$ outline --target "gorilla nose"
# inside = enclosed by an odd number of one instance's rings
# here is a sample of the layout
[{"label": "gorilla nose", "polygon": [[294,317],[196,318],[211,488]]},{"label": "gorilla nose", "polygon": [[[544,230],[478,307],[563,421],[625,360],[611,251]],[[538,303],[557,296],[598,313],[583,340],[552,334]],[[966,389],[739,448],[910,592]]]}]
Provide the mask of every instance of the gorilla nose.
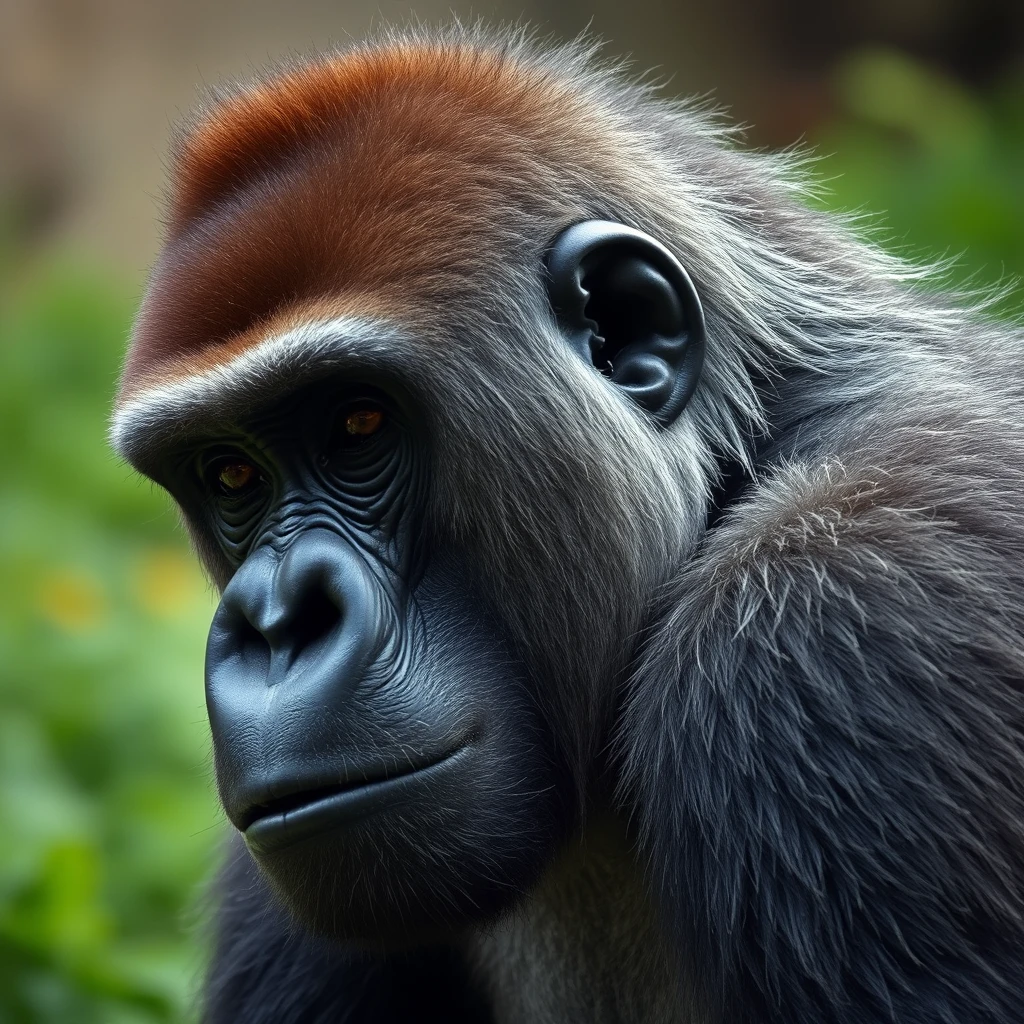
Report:
[{"label": "gorilla nose", "polygon": [[266,549],[244,565],[225,591],[214,626],[225,631],[228,643],[234,643],[239,654],[250,654],[255,662],[267,661],[275,676],[285,673],[305,650],[322,642],[342,625],[349,604],[343,591],[344,581],[340,580],[337,553],[319,537],[298,540],[278,562],[274,554]]},{"label": "gorilla nose", "polygon": [[301,690],[308,701],[318,702],[359,680],[385,637],[388,619],[382,589],[355,548],[343,538],[325,529],[314,529],[299,536],[282,556],[267,546],[249,556],[228,585],[212,623],[207,648],[207,698],[214,724],[226,718],[236,723],[258,692],[279,684]]}]

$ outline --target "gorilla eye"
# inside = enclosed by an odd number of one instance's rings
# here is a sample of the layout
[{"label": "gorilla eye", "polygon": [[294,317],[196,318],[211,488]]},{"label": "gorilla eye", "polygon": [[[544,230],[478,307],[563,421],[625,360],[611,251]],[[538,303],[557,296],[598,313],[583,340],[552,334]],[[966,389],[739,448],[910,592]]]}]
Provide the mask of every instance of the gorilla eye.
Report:
[{"label": "gorilla eye", "polygon": [[228,459],[215,464],[212,469],[217,488],[224,495],[239,495],[251,489],[260,479],[260,475],[255,466],[242,460]]},{"label": "gorilla eye", "polygon": [[380,427],[383,421],[383,413],[378,409],[367,408],[354,411],[348,414],[344,421],[345,430],[348,435],[359,436],[367,436],[376,432]]},{"label": "gorilla eye", "polygon": [[380,431],[385,421],[384,411],[378,406],[370,403],[360,403],[342,411],[333,429],[329,447],[333,451],[351,450],[358,447]]}]

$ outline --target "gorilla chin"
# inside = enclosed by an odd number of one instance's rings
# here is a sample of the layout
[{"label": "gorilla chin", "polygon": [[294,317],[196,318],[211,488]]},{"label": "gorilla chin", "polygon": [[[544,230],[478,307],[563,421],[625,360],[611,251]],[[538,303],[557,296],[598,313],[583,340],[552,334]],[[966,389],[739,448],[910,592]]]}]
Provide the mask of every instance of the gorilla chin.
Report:
[{"label": "gorilla chin", "polygon": [[247,846],[276,894],[298,921],[316,935],[364,948],[394,950],[447,939],[472,922],[491,919],[519,899],[537,880],[559,840],[558,822],[565,814],[556,806],[553,787],[533,786],[527,791],[499,793],[482,778],[474,746],[463,746],[427,766],[354,786],[296,794],[284,810],[273,806],[242,832]]}]

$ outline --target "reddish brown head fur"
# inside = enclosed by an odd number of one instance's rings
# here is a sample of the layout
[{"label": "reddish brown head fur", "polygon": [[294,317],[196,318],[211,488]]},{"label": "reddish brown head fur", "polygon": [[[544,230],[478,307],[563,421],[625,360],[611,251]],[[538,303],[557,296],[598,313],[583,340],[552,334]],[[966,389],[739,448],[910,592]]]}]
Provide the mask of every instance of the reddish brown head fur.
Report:
[{"label": "reddish brown head fur", "polygon": [[557,179],[583,149],[600,162],[599,146],[578,144],[592,110],[567,81],[519,54],[467,42],[439,43],[402,40],[308,61],[224,98],[196,117],[181,136],[173,167],[167,240],[141,312],[125,372],[122,397],[217,363],[309,313],[309,305],[356,313],[436,310],[485,267],[489,244],[507,232],[509,210],[557,221],[576,212],[559,206]]}]

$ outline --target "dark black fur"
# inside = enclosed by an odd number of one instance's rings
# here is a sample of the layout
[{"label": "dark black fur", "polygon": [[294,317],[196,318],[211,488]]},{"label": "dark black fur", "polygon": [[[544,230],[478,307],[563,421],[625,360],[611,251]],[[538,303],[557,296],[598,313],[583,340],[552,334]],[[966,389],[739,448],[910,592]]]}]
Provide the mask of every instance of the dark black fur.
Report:
[{"label": "dark black fur", "polygon": [[480,996],[470,982],[466,967],[452,951],[438,948],[427,953],[381,955],[344,953],[295,926],[275,903],[244,846],[236,840],[216,888],[229,895],[221,903],[215,959],[204,996],[204,1019],[209,1021],[254,1022],[329,1022],[333,1024],[413,1021],[429,1024],[455,1022],[482,1024],[490,1019]]}]

